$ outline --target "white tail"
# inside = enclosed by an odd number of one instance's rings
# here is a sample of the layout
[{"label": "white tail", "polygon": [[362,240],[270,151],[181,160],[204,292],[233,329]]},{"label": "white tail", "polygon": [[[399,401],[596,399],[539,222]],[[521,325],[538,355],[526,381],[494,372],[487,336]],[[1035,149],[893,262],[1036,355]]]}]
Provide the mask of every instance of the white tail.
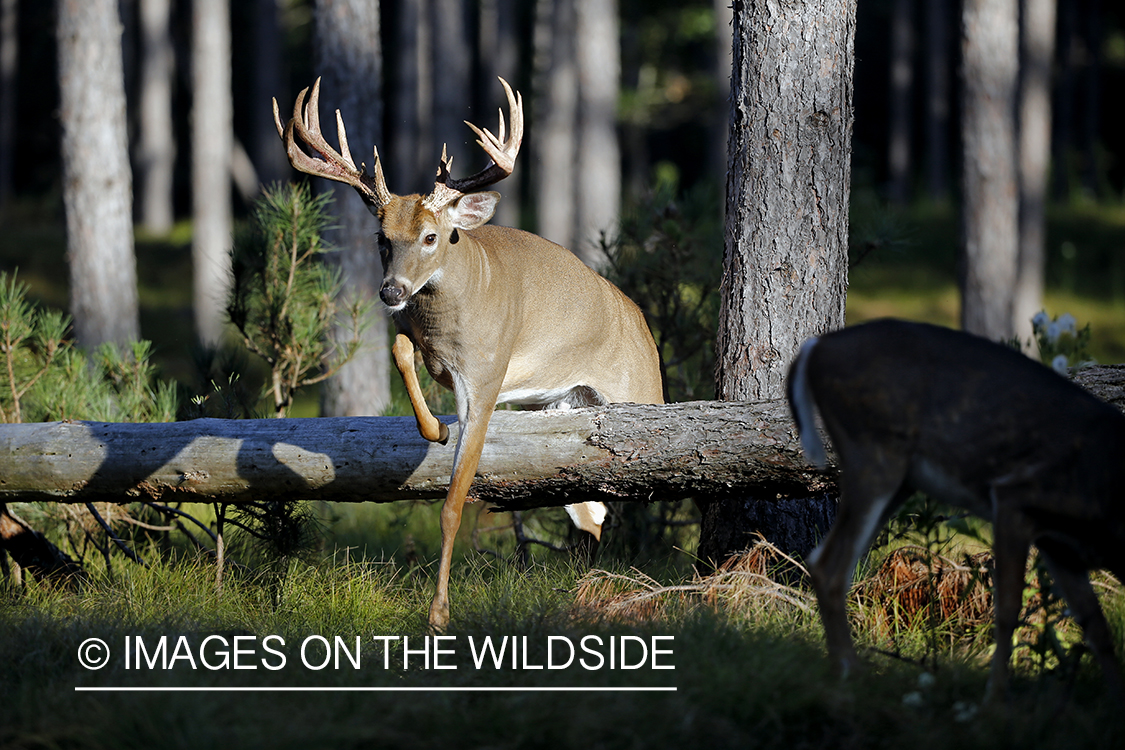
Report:
[{"label": "white tail", "polygon": [[819,411],[839,459],[841,496],[837,518],[828,536],[808,560],[831,657],[845,673],[858,663],[845,612],[845,596],[854,566],[888,516],[916,489],[993,521],[994,544],[995,652],[989,682],[990,696],[1005,687],[1012,639],[1021,606],[1026,560],[1032,543],[1039,546],[1115,692],[1122,695],[1122,678],[1105,618],[1087,577],[1090,569],[1107,568],[1125,581],[1125,491],[1121,487],[1120,460],[1125,454],[1125,416],[1058,374],[1010,348],[967,334],[924,324],[879,321],[828,334],[804,346],[789,372],[788,395],[805,446],[817,447],[812,405]]},{"label": "white tail", "polygon": [[[460,430],[449,489],[442,512],[442,553],[435,596],[430,611],[430,626],[442,630],[449,619],[448,583],[454,542],[467,492],[476,472],[493,406],[503,402],[550,408],[619,402],[663,403],[658,352],[640,309],[611,284],[589,269],[567,250],[530,233],[488,225],[500,195],[483,189],[511,174],[523,135],[522,99],[501,79],[508,99],[510,127],[507,134],[502,113],[497,136],[470,125],[494,163],[471,177],[455,181],[450,175],[451,160],[443,152],[433,191],[427,196],[396,196],[387,189],[376,150],[372,175],[352,160],[340,114],[336,112],[340,152],[329,146],[320,132],[317,82],[305,107],[306,89],[298,96],[291,121],[283,128],[274,102],[275,120],[294,168],[354,186],[381,222],[378,244],[385,274],[380,296],[392,313],[398,332],[392,354],[410,395],[420,432],[427,440],[445,443],[449,430],[430,413],[418,384],[414,360],[416,351],[434,380],[455,392]],[[599,537],[606,509],[599,502],[568,510],[580,527]]]}]

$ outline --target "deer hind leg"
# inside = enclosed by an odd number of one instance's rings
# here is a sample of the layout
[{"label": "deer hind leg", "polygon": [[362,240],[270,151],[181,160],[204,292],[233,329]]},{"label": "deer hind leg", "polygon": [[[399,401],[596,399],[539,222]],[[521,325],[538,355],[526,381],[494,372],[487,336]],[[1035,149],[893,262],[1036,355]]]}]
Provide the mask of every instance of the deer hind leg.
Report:
[{"label": "deer hind leg", "polygon": [[429,612],[429,622],[431,629],[440,632],[447,627],[449,620],[449,582],[454,544],[461,522],[464,503],[479,463],[490,418],[499,390],[498,385],[493,391],[480,397],[468,396],[468,404],[464,403],[464,397],[458,392],[458,405],[460,428],[455,454],[453,471],[447,495],[441,511],[441,555],[436,588]]},{"label": "deer hind leg", "polygon": [[1125,699],[1125,686],[1120,665],[1115,657],[1112,634],[1096,595],[1091,585],[1085,566],[1064,544],[1042,538],[1036,543],[1046,560],[1052,576],[1061,588],[1069,608],[1074,612],[1076,620],[1082,628],[1087,642],[1103,670],[1109,688],[1119,702]]},{"label": "deer hind leg", "polygon": [[420,386],[414,361],[414,344],[405,334],[400,333],[396,335],[392,351],[396,366],[402,378],[412,405],[420,434],[428,441],[446,444],[449,434],[448,427],[433,416],[426,403]]},{"label": "deer hind leg", "polygon": [[[588,545],[586,555],[592,562],[601,539],[602,526],[608,512],[607,506],[598,500],[564,506],[568,516],[577,528],[590,534],[593,538],[592,543]],[[602,406],[609,402],[595,389],[585,385],[577,385],[560,398],[544,407],[548,410],[567,410],[584,406]]]},{"label": "deer hind leg", "polygon": [[841,496],[836,519],[826,538],[806,559],[816,594],[830,659],[840,675],[846,677],[851,670],[860,665],[851,636],[846,609],[846,596],[855,566],[888,515],[911,494],[904,485],[906,472],[906,459],[891,461],[866,460],[867,456],[850,455],[843,462],[841,477]]}]

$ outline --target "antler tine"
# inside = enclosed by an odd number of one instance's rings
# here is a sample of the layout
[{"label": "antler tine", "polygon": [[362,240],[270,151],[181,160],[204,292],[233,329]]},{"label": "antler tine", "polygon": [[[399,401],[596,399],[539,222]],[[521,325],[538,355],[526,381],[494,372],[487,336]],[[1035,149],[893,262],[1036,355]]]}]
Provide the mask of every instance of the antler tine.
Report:
[{"label": "antler tine", "polygon": [[337,122],[338,140],[340,144],[340,152],[342,157],[352,169],[356,169],[355,164],[351,156],[346,134],[340,110],[338,108],[335,112]]},{"label": "antler tine", "polygon": [[[368,175],[364,166],[357,168],[351,155],[341,113],[336,110],[337,132],[341,149],[339,153],[327,143],[320,129],[319,108],[319,92],[320,78],[314,84],[310,93],[308,88],[302,90],[295,101],[293,116],[283,130],[275,99],[274,104],[275,123],[285,144],[290,163],[298,170],[310,175],[323,177],[353,186],[372,210],[386,204],[395,196],[387,189],[376,151],[375,176]],[[300,137],[301,142],[317,155],[311,156],[300,147],[294,134]]]},{"label": "antler tine", "polygon": [[477,142],[492,160],[492,164],[471,177],[455,180],[450,178],[449,168],[453,158],[447,158],[444,146],[434,190],[425,200],[425,204],[432,209],[440,208],[463,194],[478,191],[503,179],[511,174],[522,142],[523,126],[522,95],[516,94],[504,79],[500,78],[508,100],[510,128],[506,138],[503,113],[500,114],[499,138],[487,130],[483,130],[466,120],[466,124],[479,137]]}]

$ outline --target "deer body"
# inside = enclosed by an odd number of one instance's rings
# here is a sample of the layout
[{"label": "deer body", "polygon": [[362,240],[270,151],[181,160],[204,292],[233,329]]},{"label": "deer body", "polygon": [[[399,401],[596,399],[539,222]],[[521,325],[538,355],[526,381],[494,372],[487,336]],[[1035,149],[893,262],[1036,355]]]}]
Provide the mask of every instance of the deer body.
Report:
[{"label": "deer body", "polygon": [[[492,411],[498,402],[558,408],[614,402],[663,403],[659,355],[640,309],[619,290],[584,265],[568,250],[528,232],[488,225],[500,195],[483,189],[511,173],[523,134],[522,101],[501,78],[508,97],[511,131],[507,138],[502,115],[498,136],[471,126],[494,163],[475,175],[456,181],[449,176],[450,160],[443,154],[432,194],[396,196],[387,189],[376,150],[373,176],[353,162],[338,111],[339,153],[320,135],[317,82],[305,107],[305,91],[298,98],[291,121],[283,128],[275,106],[275,121],[294,168],[354,186],[381,222],[378,244],[385,275],[379,296],[390,310],[398,330],[392,353],[412,403],[420,434],[429,441],[446,443],[449,429],[431,414],[419,385],[414,360],[416,351],[434,380],[455,392],[459,430],[450,484],[441,514],[442,550],[436,590],[428,618],[433,629],[444,629],[449,619],[448,589],[454,541],[460,525],[463,505],[478,465]],[[606,507],[590,502],[566,507],[575,524],[599,538]],[[298,139],[317,156],[310,156],[297,144]]]},{"label": "deer body", "polygon": [[1125,495],[1118,466],[1125,453],[1125,415],[1047,368],[1012,349],[971,335],[930,325],[881,320],[808,340],[790,370],[787,393],[808,457],[823,466],[823,453],[813,416],[818,411],[839,458],[841,498],[837,517],[829,534],[808,560],[832,659],[845,673],[858,663],[846,616],[845,597],[852,571],[881,525],[916,489],[993,521],[994,551],[995,650],[989,682],[990,696],[1005,687],[1011,642],[1021,607],[1026,560],[1033,542],[1043,554],[1114,690],[1121,694],[1122,679],[1109,630],[1088,578],[1089,569],[1107,568],[1125,581]]}]

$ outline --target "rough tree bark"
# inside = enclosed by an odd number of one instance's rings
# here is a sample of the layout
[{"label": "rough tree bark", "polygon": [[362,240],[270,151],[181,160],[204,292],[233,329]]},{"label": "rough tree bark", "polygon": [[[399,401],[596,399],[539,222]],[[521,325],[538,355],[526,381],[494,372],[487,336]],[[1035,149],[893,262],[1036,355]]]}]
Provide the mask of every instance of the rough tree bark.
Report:
[{"label": "rough tree bark", "polygon": [[233,146],[233,109],[231,95],[231,52],[229,0],[192,0],[192,84],[193,96],[191,124],[192,143],[193,259],[193,303],[197,335],[202,343],[213,345],[220,341],[225,321],[225,308],[229,289],[232,218],[231,195],[231,165]]},{"label": "rough tree bark", "polygon": [[116,0],[59,0],[57,22],[64,187],[67,233],[67,256],[70,272],[70,308],[79,345],[90,349],[104,342],[124,344],[140,337],[132,219],[132,178],[128,158],[121,38],[122,29]]},{"label": "rough tree bark", "polygon": [[[371,147],[382,143],[382,56],[379,41],[380,29],[379,4],[370,0],[321,0],[316,7],[316,65],[322,80],[326,113],[338,108],[345,119],[349,140],[359,159],[368,161],[372,158]],[[353,359],[323,385],[321,412],[327,416],[379,415],[390,402],[390,367],[387,323],[381,304],[375,304],[362,346]],[[376,300],[382,280],[382,268],[374,244],[377,222],[353,188],[339,183],[324,183],[321,187],[333,193],[337,227],[325,236],[339,251],[328,256],[330,262],[338,264],[344,278],[343,303],[359,299]],[[342,346],[352,335],[350,327],[338,326],[332,334]]]},{"label": "rough tree bark", "polygon": [[962,187],[962,329],[996,341],[1009,339],[1015,335],[1014,302],[1018,260],[1018,177],[1016,143],[1016,99],[1018,72],[1018,0],[965,0],[963,4],[962,73],[962,132],[963,150]]},{"label": "rough tree bark", "polygon": [[[716,394],[723,400],[780,399],[788,366],[805,338],[843,326],[847,280],[848,210],[851,154],[853,49],[856,7],[854,0],[781,4],[736,0],[734,7],[734,56],[727,192],[726,243],[720,319],[716,350]],[[783,520],[760,506],[777,496],[758,493],[743,498],[716,500],[704,503],[699,558],[719,562],[746,545],[756,530],[781,547],[801,554],[810,550],[827,527],[834,512],[833,498],[796,496],[788,510],[804,515],[795,522]]]}]

